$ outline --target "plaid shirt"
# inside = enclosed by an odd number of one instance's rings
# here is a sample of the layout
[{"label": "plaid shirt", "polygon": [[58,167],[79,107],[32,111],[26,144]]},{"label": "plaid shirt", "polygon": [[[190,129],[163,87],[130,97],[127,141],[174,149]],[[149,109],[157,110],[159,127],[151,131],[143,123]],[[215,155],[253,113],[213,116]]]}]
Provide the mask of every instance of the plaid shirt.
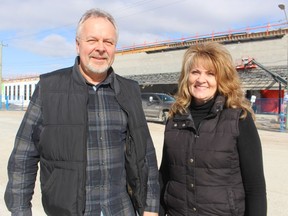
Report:
[{"label": "plaid shirt", "polygon": [[[126,188],[126,179],[124,150],[125,144],[127,124],[127,116],[116,100],[113,86],[113,82],[115,74],[112,72],[105,81],[96,86],[87,83],[89,91],[88,114],[88,127],[89,129],[87,143],[86,194],[86,199],[85,216],[100,215],[101,210],[107,216],[113,215],[122,216],[136,215]],[[37,86],[16,136],[14,148],[9,160],[8,169],[9,180],[5,194],[5,199],[8,209],[18,215],[28,216],[31,215],[31,203],[40,156],[34,144],[31,136],[35,125],[41,128],[42,117],[41,106],[41,100],[39,92],[39,86]],[[148,191],[145,211],[157,212],[159,207],[158,204],[157,195],[158,175],[157,164],[155,168],[155,161],[149,162],[149,155],[155,154],[154,150],[148,147],[147,151],[148,165],[150,169],[148,183]]]},{"label": "plaid shirt", "polygon": [[127,118],[126,113],[122,110],[115,97],[113,86],[111,85],[113,77],[110,75],[104,82],[96,86],[89,85],[88,121],[89,134],[88,135],[88,147],[87,154],[88,158],[87,163],[86,200],[85,216],[98,214],[99,216],[101,208],[104,214],[105,215],[133,215],[134,210],[128,194],[127,195],[124,150],[127,125]]}]

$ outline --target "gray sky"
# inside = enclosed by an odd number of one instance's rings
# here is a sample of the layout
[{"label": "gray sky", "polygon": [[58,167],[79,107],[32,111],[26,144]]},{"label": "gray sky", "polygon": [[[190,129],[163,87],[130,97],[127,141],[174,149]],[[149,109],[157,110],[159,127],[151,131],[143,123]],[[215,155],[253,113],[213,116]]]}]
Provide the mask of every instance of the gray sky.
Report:
[{"label": "gray sky", "polygon": [[87,10],[94,7],[103,9],[111,13],[115,18],[120,30],[118,49],[134,45],[186,38],[197,35],[203,35],[220,32],[237,31],[244,31],[249,27],[264,26],[268,24],[277,25],[285,22],[285,12],[279,9],[278,4],[282,3],[288,7],[288,1],[268,0],[166,0],[124,0],[120,1],[80,0],[1,0],[0,25],[0,40],[3,44],[2,65],[3,77],[7,78],[11,76],[26,74],[40,74],[63,67],[72,65],[76,54],[75,47],[75,28],[80,17]]}]

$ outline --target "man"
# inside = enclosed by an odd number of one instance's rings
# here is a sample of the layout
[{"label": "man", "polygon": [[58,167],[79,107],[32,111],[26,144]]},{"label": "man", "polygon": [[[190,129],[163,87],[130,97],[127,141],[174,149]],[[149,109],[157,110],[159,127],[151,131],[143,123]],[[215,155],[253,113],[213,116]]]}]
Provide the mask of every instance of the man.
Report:
[{"label": "man", "polygon": [[13,215],[20,215],[27,216],[31,215],[31,203],[37,172],[38,164],[40,160],[40,176],[42,195],[42,204],[47,215],[56,216],[85,215],[124,216],[135,215],[158,216],[159,200],[158,172],[155,151],[142,108],[139,85],[134,81],[128,80],[115,74],[111,66],[114,60],[118,31],[113,17],[104,11],[92,9],[86,12],[79,21],[76,38],[76,46],[78,54],[73,67],[63,69],[42,75],[27,110],[15,139],[15,146],[9,160],[8,169],[9,180],[5,194],[6,205]]}]

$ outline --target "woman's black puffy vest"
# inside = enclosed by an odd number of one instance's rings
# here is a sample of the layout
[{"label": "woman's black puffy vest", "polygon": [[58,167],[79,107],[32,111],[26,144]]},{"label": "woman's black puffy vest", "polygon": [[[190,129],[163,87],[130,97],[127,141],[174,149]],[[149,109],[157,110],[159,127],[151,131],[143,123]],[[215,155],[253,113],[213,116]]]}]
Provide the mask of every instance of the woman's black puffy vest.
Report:
[{"label": "woman's black puffy vest", "polygon": [[240,110],[232,109],[226,109],[222,110],[216,107],[222,104],[217,103],[212,109],[213,113],[200,123],[199,130],[195,129],[193,121],[190,114],[175,117],[169,121],[165,131],[165,141],[164,139],[165,150],[163,153],[165,167],[161,171],[165,186],[164,202],[169,216],[191,216],[195,215],[200,216],[213,216],[217,215],[221,216],[244,215],[245,203],[245,197],[240,170],[239,157],[237,149],[237,137],[239,134],[238,125]]}]

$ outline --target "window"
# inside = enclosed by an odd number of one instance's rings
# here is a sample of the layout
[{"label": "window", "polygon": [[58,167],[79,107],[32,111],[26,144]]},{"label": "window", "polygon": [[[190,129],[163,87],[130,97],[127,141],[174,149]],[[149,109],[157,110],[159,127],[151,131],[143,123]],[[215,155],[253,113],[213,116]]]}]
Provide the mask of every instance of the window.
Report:
[{"label": "window", "polygon": [[20,85],[18,85],[17,88],[17,100],[20,100]]},{"label": "window", "polygon": [[13,89],[13,100],[17,99],[16,98],[16,86],[14,84]]},{"label": "window", "polygon": [[147,94],[142,94],[141,96],[142,100],[148,101],[149,99],[149,95]]},{"label": "window", "polygon": [[25,83],[24,88],[24,100],[27,100],[27,85]]},{"label": "window", "polygon": [[29,84],[29,101],[31,99],[32,93],[32,84]]},{"label": "window", "polygon": [[11,86],[9,86],[8,95],[8,99],[11,100]]}]

